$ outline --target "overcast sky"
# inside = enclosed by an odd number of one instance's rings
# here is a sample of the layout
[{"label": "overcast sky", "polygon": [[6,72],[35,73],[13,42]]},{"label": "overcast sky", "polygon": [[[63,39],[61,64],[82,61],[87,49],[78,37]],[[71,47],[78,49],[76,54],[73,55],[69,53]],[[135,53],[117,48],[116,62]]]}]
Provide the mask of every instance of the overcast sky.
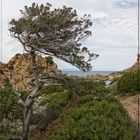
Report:
[{"label": "overcast sky", "polygon": [[[92,62],[93,70],[122,70],[127,68],[133,64],[136,60],[137,56],[137,27],[138,29],[137,22],[137,0],[3,0],[2,9],[3,16],[2,23],[3,42],[2,47],[3,51],[2,52],[2,62],[8,62],[11,57],[18,53],[23,53],[23,49],[21,44],[16,41],[15,39],[10,37],[8,30],[8,24],[11,19],[20,17],[20,13],[19,10],[24,8],[25,5],[30,5],[34,2],[41,4],[41,3],[45,4],[47,2],[51,3],[55,7],[62,7],[63,5],[70,6],[77,10],[78,14],[81,16],[84,14],[90,14],[92,18],[93,24],[91,29],[93,35],[83,43],[83,47],[84,46],[88,47],[91,51],[100,55],[98,59],[97,59]],[[60,69],[74,69],[70,64],[63,63],[65,62],[59,60],[55,60],[57,63]]]}]

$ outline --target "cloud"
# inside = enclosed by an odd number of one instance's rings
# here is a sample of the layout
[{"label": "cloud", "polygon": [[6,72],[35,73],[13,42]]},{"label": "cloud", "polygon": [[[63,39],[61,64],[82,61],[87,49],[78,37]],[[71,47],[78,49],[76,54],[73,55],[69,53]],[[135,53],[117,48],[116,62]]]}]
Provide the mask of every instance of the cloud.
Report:
[{"label": "cloud", "polygon": [[132,0],[134,1],[130,0],[122,0],[118,2],[116,2],[115,6],[117,6],[117,8],[128,9],[137,7],[137,0]]},{"label": "cloud", "polygon": [[[121,70],[128,67],[133,64],[136,59],[137,51],[137,27],[138,29],[137,22],[137,0],[101,0],[103,1],[95,0],[88,0],[84,1],[78,0],[47,0],[55,7],[61,7],[64,5],[70,6],[77,10],[80,16],[85,14],[89,14],[92,16],[93,26],[91,29],[93,34],[90,38],[83,42],[82,41],[83,45],[88,47],[92,52],[99,53],[100,57],[96,60],[92,62],[93,65],[96,70],[111,70],[112,68],[117,70]],[[11,1],[7,0],[3,0],[3,61],[6,62],[15,54],[18,52],[23,52],[23,49],[20,43],[10,37],[8,30],[8,23],[12,18],[16,18],[20,17],[19,9],[23,9],[24,5],[31,5],[32,2],[41,3],[46,3],[46,0],[19,0],[13,0]],[[56,59],[55,60],[58,64],[60,68],[69,69],[73,68],[71,65],[63,63],[60,60]]]}]

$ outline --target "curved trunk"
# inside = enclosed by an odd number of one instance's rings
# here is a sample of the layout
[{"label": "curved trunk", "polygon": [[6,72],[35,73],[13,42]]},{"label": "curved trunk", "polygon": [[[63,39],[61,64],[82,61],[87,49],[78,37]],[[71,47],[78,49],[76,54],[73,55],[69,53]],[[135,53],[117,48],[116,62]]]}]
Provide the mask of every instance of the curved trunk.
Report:
[{"label": "curved trunk", "polygon": [[23,113],[24,116],[23,121],[23,130],[22,134],[23,132],[22,136],[22,140],[28,140],[28,135],[29,131],[30,121],[32,113],[32,106],[33,108],[32,104],[31,107],[25,107]]},{"label": "curved trunk", "polygon": [[31,51],[31,56],[32,64],[34,75],[35,81],[32,81],[32,86],[31,84],[32,91],[28,96],[25,102],[24,106],[23,117],[23,121],[22,140],[28,140],[29,136],[30,118],[31,120],[33,107],[34,100],[38,95],[39,97],[40,89],[41,89],[43,85],[39,83],[38,78],[39,80],[39,74],[37,65],[36,60],[36,55],[34,51]]}]

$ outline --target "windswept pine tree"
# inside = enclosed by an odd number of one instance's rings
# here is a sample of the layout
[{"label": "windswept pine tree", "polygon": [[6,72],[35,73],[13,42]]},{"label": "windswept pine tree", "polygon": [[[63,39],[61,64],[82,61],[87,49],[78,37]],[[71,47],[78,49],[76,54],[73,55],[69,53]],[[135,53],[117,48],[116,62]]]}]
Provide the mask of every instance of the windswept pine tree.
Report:
[{"label": "windswept pine tree", "polygon": [[[81,41],[85,39],[91,35],[91,31],[88,29],[93,25],[90,19],[90,15],[85,14],[83,17],[79,17],[77,13],[73,8],[64,6],[61,8],[53,9],[51,4],[48,3],[44,5],[44,4],[39,5],[34,2],[31,7],[25,6],[24,10],[21,10],[21,17],[18,19],[12,19],[10,23],[10,27],[9,29],[11,36],[17,39],[23,46],[25,51],[29,53],[31,56],[32,69],[34,74],[34,77],[28,81],[32,89],[30,93],[25,101],[21,100],[20,99],[20,103],[24,106],[23,125],[23,131],[22,140],[28,140],[28,135],[30,123],[30,119],[32,115],[33,105],[36,98],[40,95],[40,91],[46,81],[53,82],[53,80],[58,81],[64,83],[66,82],[65,78],[61,75],[58,75],[42,77],[39,76],[39,65],[36,61],[36,57],[37,53],[41,53],[50,56],[55,57],[73,65],[74,66],[84,71],[91,70],[92,66],[91,67],[90,61],[94,58],[98,56],[97,54],[91,53],[89,51],[86,47],[82,47]],[[86,58],[85,56],[86,53]]]}]

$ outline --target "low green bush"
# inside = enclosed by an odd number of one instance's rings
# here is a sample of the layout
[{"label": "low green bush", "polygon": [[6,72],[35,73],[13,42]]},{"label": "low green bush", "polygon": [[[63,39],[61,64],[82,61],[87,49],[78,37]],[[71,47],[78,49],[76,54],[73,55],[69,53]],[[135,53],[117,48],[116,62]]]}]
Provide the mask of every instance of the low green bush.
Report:
[{"label": "low green bush", "polygon": [[117,88],[120,94],[121,93],[129,93],[127,94],[132,95],[137,94],[140,88],[140,72],[136,71],[134,72],[127,72],[122,75],[119,79],[117,83]]},{"label": "low green bush", "polygon": [[6,88],[1,88],[0,91],[0,140],[9,140],[11,137],[19,135],[19,134],[21,130],[21,124],[23,108],[18,104],[19,97],[18,96],[12,88],[4,87]]},{"label": "low green bush", "polygon": [[8,134],[0,134],[0,140],[10,140],[10,139],[13,135],[6,133]]},{"label": "low green bush", "polygon": [[62,92],[67,91],[71,93],[76,94],[80,96],[84,96],[88,94],[94,94],[95,96],[99,96],[98,95],[106,92],[105,85],[105,83],[103,82],[96,82],[93,80],[87,80],[84,78],[76,78],[66,77],[66,79],[64,79],[68,82],[61,85],[50,85],[46,87],[43,88],[41,92],[42,94],[46,95],[57,92]]},{"label": "low green bush", "polygon": [[87,80],[83,78],[74,78],[76,79],[72,79],[72,85],[71,85],[68,87],[71,92],[74,93],[76,91],[77,91],[76,93],[80,96],[84,96],[88,94],[92,94],[96,96],[99,96],[97,95],[102,94],[106,92],[105,85],[105,83],[103,82],[97,82],[93,80]]},{"label": "low green bush", "polygon": [[9,121],[13,121],[17,119],[21,118],[21,112],[22,114],[21,108],[18,103],[19,98],[18,97],[15,93],[11,88],[1,88],[0,91],[0,100],[1,98],[0,107],[0,120],[4,119],[8,119]]},{"label": "low green bush", "polygon": [[[39,105],[43,106],[47,105],[48,107],[55,108],[59,108],[61,109],[71,101],[74,99],[76,99],[76,97],[81,96],[89,95],[89,94],[93,95],[97,97],[103,97],[103,94],[106,92],[105,85],[103,82],[96,82],[92,80],[86,80],[83,78],[77,78],[73,79],[69,79],[73,81],[70,84],[69,82],[69,86],[63,87],[60,85],[51,85],[43,88],[41,92],[42,98],[39,104]],[[75,89],[78,91],[78,94],[74,93]]]},{"label": "low green bush", "polygon": [[107,96],[103,98],[105,99],[98,99],[91,95],[88,95],[84,97],[79,97],[75,103],[72,103],[70,107],[66,109],[62,115],[54,122],[50,125],[45,134],[39,134],[34,137],[34,139],[36,139],[40,138],[43,140],[96,140],[133,140],[134,138],[134,131],[130,119],[120,103],[113,97],[111,96]]},{"label": "low green bush", "polygon": [[53,57],[49,56],[47,57],[46,57],[48,65],[49,64],[54,64]]},{"label": "low green bush", "polygon": [[46,95],[58,92],[63,92],[64,90],[64,88],[60,85],[50,85],[46,87],[44,87],[41,91],[41,95]]},{"label": "low green bush", "polygon": [[44,98],[40,101],[39,106],[45,106],[45,105],[50,108],[61,109],[65,106],[73,99],[74,99],[74,95],[70,94],[72,93],[66,92],[57,92],[59,93],[54,93],[54,95],[53,95],[48,98]]}]

